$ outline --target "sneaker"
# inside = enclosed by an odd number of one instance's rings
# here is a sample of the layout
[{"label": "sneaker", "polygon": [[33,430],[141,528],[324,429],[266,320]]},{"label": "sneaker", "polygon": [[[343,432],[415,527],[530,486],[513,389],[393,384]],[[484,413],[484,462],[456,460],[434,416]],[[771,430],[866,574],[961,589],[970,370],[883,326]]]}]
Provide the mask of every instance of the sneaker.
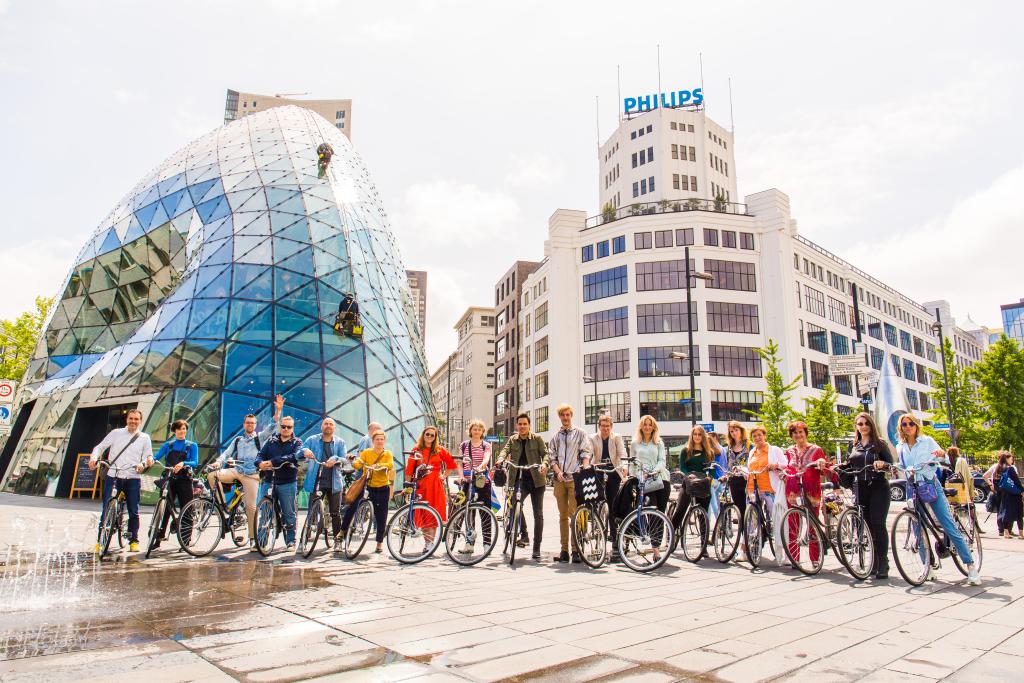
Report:
[{"label": "sneaker", "polygon": [[468,555],[472,554],[473,550],[473,546],[467,544],[458,550],[457,549],[457,554],[464,555]]},{"label": "sneaker", "polygon": [[288,550],[294,550],[295,546],[295,543],[293,542],[289,542],[291,543],[287,543],[286,548]]},{"label": "sneaker", "polygon": [[130,542],[128,551],[133,552],[138,552],[140,549],[139,543],[136,541]]},{"label": "sneaker", "polygon": [[542,556],[540,551],[538,550],[534,550],[532,554],[532,558],[534,561],[538,561],[538,562],[542,560]]},{"label": "sneaker", "polygon": [[520,548],[525,548],[529,543],[529,539],[520,538],[520,539],[516,541],[516,546]]},{"label": "sneaker", "polygon": [[974,586],[978,586],[982,585],[982,581],[976,566],[973,564],[969,566],[969,571],[967,581],[967,585]]},{"label": "sneaker", "polygon": [[617,564],[622,562],[621,557],[618,552],[614,552],[611,556],[609,562],[613,564]]},{"label": "sneaker", "polygon": [[930,566],[928,573],[926,577],[926,581],[937,582],[937,575],[934,568]]},{"label": "sneaker", "polygon": [[559,555],[558,555],[553,558],[555,562],[559,562],[568,563],[570,560],[568,551],[562,550]]},{"label": "sneaker", "polygon": [[571,554],[571,562],[575,564],[583,562],[580,555],[577,551],[573,551]]},{"label": "sneaker", "polygon": [[98,555],[101,551],[101,547],[99,543],[97,541],[94,548],[94,553]]}]

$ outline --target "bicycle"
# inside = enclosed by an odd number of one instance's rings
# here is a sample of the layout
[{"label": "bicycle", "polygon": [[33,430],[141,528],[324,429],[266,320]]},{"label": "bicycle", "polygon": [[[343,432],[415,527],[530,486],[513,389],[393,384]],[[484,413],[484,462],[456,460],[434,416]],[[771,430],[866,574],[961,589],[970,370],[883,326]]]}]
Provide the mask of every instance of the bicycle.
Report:
[{"label": "bicycle", "polygon": [[[490,555],[497,543],[498,527],[497,519],[489,501],[481,501],[477,496],[474,478],[487,475],[475,473],[470,470],[463,470],[463,476],[466,481],[465,503],[452,513],[445,528],[444,537],[446,553],[453,562],[462,566],[473,566]],[[475,552],[478,537],[482,540],[481,552]]]},{"label": "bicycle", "polygon": [[[181,514],[189,511],[192,516],[191,534],[185,536],[181,527],[178,528],[178,540],[185,552],[194,557],[204,557],[213,552],[225,536],[230,534],[232,541],[237,548],[245,545],[248,532],[248,525],[244,502],[239,483],[235,483],[230,490],[232,496],[229,503],[225,497],[222,486],[218,484],[210,495],[197,496],[184,507]],[[228,461],[227,466],[235,467],[234,461]],[[246,533],[242,534],[244,528]]]},{"label": "bicycle", "polygon": [[[108,502],[102,513],[102,520],[98,542],[100,549],[99,556],[101,560],[106,556],[113,537],[116,533],[119,549],[123,549],[126,543],[125,539],[129,537],[128,520],[126,501],[126,493],[122,490],[118,490],[117,495],[112,497]],[[99,461],[99,465],[109,468],[110,464],[105,461]]]},{"label": "bicycle", "polygon": [[[742,535],[742,521],[739,511],[739,507],[732,499],[730,486],[726,485],[721,487],[719,495],[719,513],[712,531],[711,540],[717,561],[724,564],[731,561],[737,553]],[[725,484],[730,477],[737,476],[746,478],[741,467],[734,466],[719,480]]]},{"label": "bicycle", "polygon": [[[364,484],[362,492],[359,499],[350,504],[357,507],[351,520],[343,542],[343,552],[346,558],[350,560],[356,558],[365,546],[371,532],[376,526],[371,502],[369,498],[368,486]],[[380,465],[364,465],[362,469],[364,477],[368,479],[374,471],[387,471],[389,467]]]},{"label": "bicycle", "polygon": [[[439,513],[421,497],[418,491],[418,484],[434,467],[430,465],[421,465],[416,468],[411,484],[412,489],[411,500],[393,513],[387,524],[385,531],[388,550],[392,557],[403,564],[413,564],[423,561],[432,555],[440,544],[443,530],[443,524]],[[426,533],[426,529],[434,529],[432,537]]]},{"label": "bicycle", "polygon": [[[833,543],[837,549],[840,561],[856,579],[862,580],[868,577],[875,567],[875,554],[874,539],[859,506],[858,505],[844,507],[838,518]],[[859,499],[860,474],[870,469],[874,471],[873,464],[855,470],[843,469],[839,471],[840,483],[843,488],[852,488],[855,501]]]},{"label": "bicycle", "polygon": [[[596,569],[602,566],[607,559],[607,529],[609,506],[605,498],[603,477],[598,477],[596,497],[588,499],[584,497],[584,502],[578,505],[572,521],[573,542],[578,551],[581,560],[589,567]],[[616,471],[613,466],[596,465],[591,468],[597,473],[608,474]]]},{"label": "bicycle", "polygon": [[[675,533],[670,519],[662,512],[654,507],[645,505],[646,493],[646,483],[653,471],[640,466],[638,476],[629,478],[637,481],[637,507],[624,518],[618,530],[618,543],[619,555],[623,563],[632,570],[643,573],[652,571],[663,565],[667,560],[675,541]],[[636,463],[637,459],[632,456],[622,459],[628,463]],[[653,560],[649,560],[648,556],[653,556]]]},{"label": "bicycle", "polygon": [[[690,505],[684,516],[679,529],[679,541],[684,557],[692,563],[696,563],[706,556],[709,537],[709,520],[707,511],[698,501],[698,497],[690,493]],[[711,464],[703,469],[707,476],[703,479],[697,479],[698,483],[702,485],[706,482],[709,489],[708,493],[710,497],[711,474],[717,470],[717,464]],[[687,478],[683,483],[684,489],[691,480]]]},{"label": "bicycle", "polygon": [[[912,495],[907,496],[907,506],[897,516],[890,533],[893,556],[898,570],[905,580],[913,586],[920,586],[927,580],[931,571],[941,568],[941,559],[946,553],[951,554],[956,567],[966,577],[970,571],[958,554],[927,504],[919,505],[913,502],[918,500],[918,483],[913,475],[931,463],[924,463],[915,467],[904,468],[894,465],[889,466],[904,474]],[[961,520],[954,516],[954,523],[967,540],[969,534]],[[978,559],[980,571],[980,539],[975,533],[973,537],[979,551]],[[955,489],[941,488],[940,495],[955,494]],[[936,541],[934,549],[929,538],[929,533],[934,534]]]},{"label": "bicycle", "polygon": [[[748,502],[743,521],[743,534],[745,539],[743,550],[746,561],[755,569],[759,566],[765,542],[769,544],[774,557],[778,558],[778,550],[774,544],[774,531],[772,525],[772,511],[768,508],[766,499],[762,497],[759,486],[757,476],[768,471],[768,468],[756,471],[745,470],[747,474],[753,476],[753,500]],[[775,495],[784,495],[777,491]]]},{"label": "bicycle", "polygon": [[[507,508],[504,520],[504,526],[505,544],[503,550],[503,555],[507,555],[509,567],[514,566],[516,548],[519,536],[523,510],[522,487],[522,482],[527,471],[540,468],[540,464],[521,466],[506,460],[500,464],[510,470],[516,470],[521,472],[511,493],[506,495]],[[511,472],[509,472],[509,480],[511,480]]]},{"label": "bicycle", "polygon": [[[270,476],[267,481],[269,485],[264,496],[257,505],[256,516],[256,537],[255,542],[257,550],[263,557],[269,556],[272,551],[278,537],[283,533],[284,529],[280,507],[273,494],[275,486],[274,477]],[[275,472],[285,467],[298,468],[293,462],[285,462],[276,467],[272,467],[260,472]]]},{"label": "bicycle", "polygon": [[[307,514],[301,531],[297,540],[297,550],[305,558],[311,557],[321,533],[324,538],[324,544],[329,550],[334,548],[334,537],[328,527],[327,521],[330,516],[329,499],[320,488],[319,476],[314,485],[314,489],[309,496],[307,507]],[[343,467],[340,461],[334,467]],[[339,509],[339,514],[344,514],[344,509]]]},{"label": "bicycle", "polygon": [[[179,545],[184,548],[181,542],[181,536],[180,519],[195,519],[183,516],[189,504],[187,504],[178,512],[170,499],[170,476],[163,478],[160,495],[155,505],[148,532],[148,545],[144,558],[149,559],[151,553],[164,539],[164,535],[160,531],[164,515],[169,511],[171,517],[168,528],[179,537]],[[185,466],[180,470],[179,477],[187,477],[193,481],[193,471],[191,467]],[[154,463],[163,469],[165,475],[171,468],[161,462]]]}]

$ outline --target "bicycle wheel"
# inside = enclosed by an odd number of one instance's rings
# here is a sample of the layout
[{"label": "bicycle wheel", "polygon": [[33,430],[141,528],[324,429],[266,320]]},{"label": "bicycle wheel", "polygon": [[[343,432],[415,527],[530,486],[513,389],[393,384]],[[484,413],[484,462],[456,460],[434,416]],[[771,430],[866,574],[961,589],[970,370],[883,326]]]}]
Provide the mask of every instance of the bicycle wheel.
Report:
[{"label": "bicycle wheel", "polygon": [[116,521],[116,525],[118,546],[122,549],[126,546],[130,533],[127,526],[128,522],[128,518],[125,509],[125,505],[122,501],[117,504]]},{"label": "bicycle wheel", "polygon": [[333,549],[335,544],[334,539],[334,534],[335,530],[329,512],[326,501],[321,503],[321,517],[323,521],[321,526],[325,545],[328,549]]},{"label": "bicycle wheel", "polygon": [[870,575],[875,565],[875,552],[873,540],[867,524],[859,510],[854,508],[848,508],[840,515],[837,525],[837,547],[840,560],[854,578],[858,580],[864,580]]},{"label": "bicycle wheel", "polygon": [[588,566],[595,569],[601,567],[606,560],[607,550],[606,532],[600,516],[587,506],[578,507],[572,521],[572,529],[573,541],[583,562]]},{"label": "bicycle wheel", "polygon": [[[388,550],[394,559],[404,564],[415,564],[431,556],[435,551],[440,543],[443,530],[440,514],[428,504],[419,502],[400,507],[392,516],[387,525],[385,533]],[[432,537],[429,530],[433,531]]]},{"label": "bicycle wheel", "polygon": [[149,558],[151,553],[159,540],[160,530],[160,521],[165,511],[166,502],[165,498],[161,496],[156,505],[154,511],[150,524],[148,535],[148,546],[145,554],[145,558]]},{"label": "bicycle wheel", "polygon": [[107,553],[116,529],[120,530],[117,521],[117,504],[116,499],[109,500],[103,515],[103,521],[100,530],[100,536],[99,540],[100,550],[100,558],[104,557]]},{"label": "bicycle wheel", "polygon": [[319,501],[315,498],[311,498],[308,506],[306,518],[298,539],[297,550],[304,558],[308,558],[312,553],[322,529],[322,509]]},{"label": "bicycle wheel", "polygon": [[723,507],[719,514],[714,527],[713,543],[716,559],[722,563],[727,563],[733,559],[737,552],[741,536],[741,522],[738,505],[730,504]]},{"label": "bicycle wheel", "polygon": [[508,555],[508,561],[511,567],[514,563],[515,554],[517,546],[518,537],[521,531],[520,526],[520,517],[522,509],[522,505],[521,501],[514,501],[512,505],[508,510],[508,514],[505,521],[505,544],[503,554]]},{"label": "bicycle wheel", "polygon": [[258,552],[265,557],[272,552],[277,536],[277,532],[274,505],[272,498],[268,496],[258,503],[256,514],[256,535],[255,544]]},{"label": "bicycle wheel", "polygon": [[606,531],[609,527],[609,507],[608,502],[603,500],[598,503],[597,510],[597,515]]},{"label": "bicycle wheel", "polygon": [[744,551],[745,558],[752,568],[758,568],[761,559],[764,540],[762,533],[764,526],[762,512],[759,506],[755,504],[749,504],[744,514],[743,532],[745,540]]},{"label": "bicycle wheel", "polygon": [[177,532],[177,537],[180,545],[190,556],[201,557],[211,554],[219,543],[223,535],[222,519],[213,501],[205,497],[192,499],[182,510],[182,519],[187,514],[191,514],[193,520],[189,534],[184,534],[180,525]]},{"label": "bicycle wheel", "polygon": [[797,506],[786,511],[781,520],[784,550],[789,561],[804,574],[813,575],[819,573],[824,563],[824,553],[826,540],[822,537],[822,533],[806,508]]},{"label": "bicycle wheel", "polygon": [[231,530],[230,534],[232,541],[236,547],[243,547],[246,543],[248,532],[248,521],[244,501],[240,501],[230,514],[229,519]]},{"label": "bicycle wheel", "polygon": [[344,554],[347,559],[353,559],[359,555],[368,540],[373,523],[372,503],[365,498],[356,503],[357,507],[349,526],[344,541]]},{"label": "bicycle wheel", "polygon": [[647,572],[652,571],[663,565],[667,560],[674,541],[674,532],[670,519],[657,509],[646,508],[629,513],[618,530],[618,547],[621,560],[629,568],[638,572]]},{"label": "bicycle wheel", "polygon": [[[968,506],[957,506],[954,512],[954,522],[957,528],[964,537],[971,552],[976,569],[980,572],[983,558],[981,539],[975,526],[975,520],[969,509],[974,505],[969,503]],[[959,556],[954,547],[951,551],[953,561],[958,570],[966,577],[969,572],[969,568]]]},{"label": "bicycle wheel", "polygon": [[693,563],[697,562],[705,555],[708,539],[708,520],[707,513],[701,505],[694,503],[686,513],[681,524],[679,544],[686,559]]},{"label": "bicycle wheel", "polygon": [[927,528],[919,522],[916,513],[905,509],[897,516],[890,533],[890,539],[894,561],[899,572],[907,582],[914,586],[921,586],[926,580],[932,564],[932,548]]},{"label": "bicycle wheel", "polygon": [[454,562],[462,566],[473,566],[488,557],[497,543],[498,529],[496,516],[489,507],[478,504],[456,510],[445,527],[444,538],[446,554]]}]

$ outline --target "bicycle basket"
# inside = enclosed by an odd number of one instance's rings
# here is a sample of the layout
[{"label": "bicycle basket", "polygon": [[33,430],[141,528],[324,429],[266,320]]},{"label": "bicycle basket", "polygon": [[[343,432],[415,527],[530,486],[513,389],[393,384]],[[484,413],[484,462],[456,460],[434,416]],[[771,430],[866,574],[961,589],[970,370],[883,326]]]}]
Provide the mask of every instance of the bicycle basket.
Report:
[{"label": "bicycle basket", "polygon": [[493,472],[492,476],[493,484],[498,487],[505,487],[507,484],[507,473],[504,468],[496,468]]},{"label": "bicycle basket", "polygon": [[710,497],[711,493],[711,479],[705,476],[698,476],[691,473],[685,478],[684,486],[687,494],[692,497],[700,499],[705,499]]},{"label": "bicycle basket", "polygon": [[854,485],[855,477],[848,469],[838,468],[836,471],[841,488],[852,489]]},{"label": "bicycle basket", "polygon": [[604,500],[604,487],[599,476],[592,468],[588,470],[581,470],[573,474],[575,496],[577,505],[581,505],[585,503],[592,503]]}]

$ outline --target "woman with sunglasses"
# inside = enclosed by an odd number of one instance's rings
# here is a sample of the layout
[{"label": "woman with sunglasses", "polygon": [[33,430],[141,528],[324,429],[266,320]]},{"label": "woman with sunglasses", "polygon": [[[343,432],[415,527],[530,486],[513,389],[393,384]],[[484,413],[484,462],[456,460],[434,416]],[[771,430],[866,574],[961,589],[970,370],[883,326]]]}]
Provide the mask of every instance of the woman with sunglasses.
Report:
[{"label": "woman with sunglasses", "polygon": [[861,412],[855,417],[856,439],[851,447],[848,460],[851,470],[857,471],[857,503],[872,535],[875,567],[872,572],[876,579],[883,580],[888,578],[888,533],[886,524],[890,501],[890,488],[884,473],[887,467],[894,462],[891,451],[887,443],[880,438],[875,421],[867,412]]},{"label": "woman with sunglasses", "polygon": [[[438,429],[433,426],[428,426],[422,432],[406,464],[406,480],[411,480],[417,468],[422,464],[431,468],[419,481],[417,492],[421,499],[437,511],[442,522],[447,521],[447,513],[445,489],[445,479],[447,472],[456,470],[456,465],[449,451],[438,444]],[[415,512],[414,524],[421,529],[428,543],[432,544],[436,531],[434,518],[425,512]]]},{"label": "woman with sunglasses", "polygon": [[[965,539],[957,529],[947,500],[937,476],[937,459],[946,455],[933,438],[921,433],[921,424],[917,417],[909,413],[900,416],[899,427],[900,442],[896,449],[901,468],[922,468],[913,475],[918,482],[931,482],[938,492],[935,501],[923,504],[928,506],[952,543],[963,563],[969,567],[967,585],[981,585],[981,579],[975,566],[973,557]],[[929,567],[928,580],[935,580],[934,569]],[[915,500],[915,506],[924,502]]]}]

